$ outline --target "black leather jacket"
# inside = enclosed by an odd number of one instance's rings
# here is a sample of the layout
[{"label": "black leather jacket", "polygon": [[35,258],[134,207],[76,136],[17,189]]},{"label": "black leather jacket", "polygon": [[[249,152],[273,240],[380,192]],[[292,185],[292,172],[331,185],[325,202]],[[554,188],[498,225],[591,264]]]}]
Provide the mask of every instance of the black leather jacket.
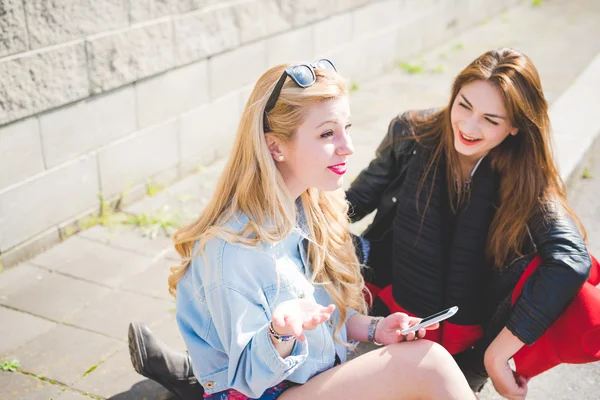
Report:
[{"label": "black leather jacket", "polygon": [[[538,253],[543,258],[543,265],[534,272],[524,287],[522,293],[510,311],[506,325],[508,329],[526,344],[533,344],[558,317],[575,296],[589,276],[591,260],[580,232],[571,219],[558,206],[551,206],[531,218],[528,224],[531,242],[522,253],[526,253],[530,250]],[[414,141],[401,139],[413,133],[409,113],[405,113],[391,120],[388,132],[376,152],[376,157],[361,173],[352,184],[346,195],[351,207],[351,219],[356,222],[377,209],[374,221],[363,234],[368,239],[377,239],[393,228],[391,214],[395,208],[396,196],[402,184],[407,160],[416,153]],[[511,279],[505,279],[500,288],[495,291],[502,297],[511,293],[520,274]],[[513,260],[507,264],[507,270],[517,263]],[[502,276],[497,276],[499,282],[503,281]]]}]

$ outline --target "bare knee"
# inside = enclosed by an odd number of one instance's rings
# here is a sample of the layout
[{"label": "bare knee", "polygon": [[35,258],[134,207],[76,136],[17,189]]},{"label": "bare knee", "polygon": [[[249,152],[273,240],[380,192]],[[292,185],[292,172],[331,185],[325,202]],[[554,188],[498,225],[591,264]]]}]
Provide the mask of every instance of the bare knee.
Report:
[{"label": "bare knee", "polygon": [[436,343],[425,340],[400,343],[387,346],[384,351],[390,355],[389,359],[390,367],[397,371],[409,370],[413,371],[417,371],[420,377],[432,376],[426,380],[434,379],[434,375],[442,374],[445,369],[447,364],[455,363],[452,357],[443,347]]},{"label": "bare knee", "polygon": [[443,362],[447,360],[453,360],[451,355],[439,344],[426,340],[421,340],[417,341],[400,343],[388,346],[386,348],[392,356],[396,356],[395,358],[400,359],[408,357],[415,363],[422,363],[423,361],[434,362]]},{"label": "bare knee", "polygon": [[[451,355],[444,347],[437,343],[433,342],[428,342],[426,347],[427,351],[426,356],[428,360],[433,363],[440,364],[445,366],[450,364],[454,366],[456,363]],[[425,340],[421,342],[426,342]]]},{"label": "bare knee", "polygon": [[422,362],[422,371],[431,384],[427,386],[430,398],[439,399],[470,399],[475,397],[469,387],[467,381],[464,375],[449,352],[440,345],[433,342]]},{"label": "bare knee", "polygon": [[454,396],[458,392],[465,399],[473,397],[465,397],[472,395],[465,378],[451,355],[440,344],[423,340],[419,341],[388,346],[391,357],[399,370],[409,368],[412,372],[414,382],[419,384],[421,398],[442,399],[462,398]]}]

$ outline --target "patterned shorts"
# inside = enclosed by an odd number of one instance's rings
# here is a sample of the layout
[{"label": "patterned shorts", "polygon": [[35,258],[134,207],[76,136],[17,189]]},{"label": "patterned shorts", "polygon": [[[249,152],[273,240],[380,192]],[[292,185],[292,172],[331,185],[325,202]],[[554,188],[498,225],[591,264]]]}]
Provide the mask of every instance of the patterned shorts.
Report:
[{"label": "patterned shorts", "polygon": [[234,389],[229,389],[219,392],[212,394],[204,394],[204,399],[219,400],[274,400],[278,398],[284,391],[296,384],[288,381],[284,381],[279,384],[266,390],[260,398],[256,399],[252,399]]}]

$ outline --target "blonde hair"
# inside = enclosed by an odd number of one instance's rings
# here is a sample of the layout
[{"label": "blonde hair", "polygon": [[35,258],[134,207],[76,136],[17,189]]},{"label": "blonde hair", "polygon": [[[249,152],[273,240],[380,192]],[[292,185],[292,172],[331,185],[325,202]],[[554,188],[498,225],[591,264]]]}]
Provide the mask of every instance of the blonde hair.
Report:
[{"label": "blonde hair", "polygon": [[[175,297],[177,283],[184,275],[192,259],[201,253],[208,239],[217,238],[244,246],[258,246],[262,243],[272,244],[285,238],[297,224],[297,209],[277,168],[268,148],[263,129],[263,117],[266,103],[277,81],[288,65],[279,65],[270,69],[259,78],[247,102],[240,121],[232,151],[225,168],[219,179],[215,192],[210,202],[195,221],[177,231],[174,236],[175,247],[182,259],[181,265],[172,268],[168,281],[170,293]],[[364,282],[349,230],[347,214],[348,206],[342,191],[326,192],[310,187],[300,197],[309,232],[308,257],[312,267],[312,279],[314,283],[324,285],[340,313],[340,319],[335,331],[336,340],[347,314],[347,307],[366,313],[366,304],[363,294]],[[323,70],[316,70],[317,82],[308,88],[300,88],[289,78],[285,83],[275,106],[268,114],[270,134],[288,142],[292,139],[296,129],[302,122],[309,108],[314,104],[346,96],[348,92],[345,80],[335,73]],[[250,219],[240,232],[233,232],[224,228],[225,224],[239,212],[243,213]],[[194,245],[199,241],[198,254],[193,254]]]}]

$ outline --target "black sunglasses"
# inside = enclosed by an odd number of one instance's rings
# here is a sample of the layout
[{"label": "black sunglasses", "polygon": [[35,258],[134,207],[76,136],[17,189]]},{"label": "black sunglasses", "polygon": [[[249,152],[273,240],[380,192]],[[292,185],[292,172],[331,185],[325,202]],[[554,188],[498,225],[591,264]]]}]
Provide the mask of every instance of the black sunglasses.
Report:
[{"label": "black sunglasses", "polygon": [[267,114],[274,108],[286,79],[288,76],[300,87],[305,88],[313,85],[316,81],[315,69],[326,69],[338,72],[332,61],[328,59],[320,59],[311,64],[296,64],[286,68],[276,85],[267,102],[264,113],[264,122],[263,124],[264,132],[268,132],[270,131]]}]

